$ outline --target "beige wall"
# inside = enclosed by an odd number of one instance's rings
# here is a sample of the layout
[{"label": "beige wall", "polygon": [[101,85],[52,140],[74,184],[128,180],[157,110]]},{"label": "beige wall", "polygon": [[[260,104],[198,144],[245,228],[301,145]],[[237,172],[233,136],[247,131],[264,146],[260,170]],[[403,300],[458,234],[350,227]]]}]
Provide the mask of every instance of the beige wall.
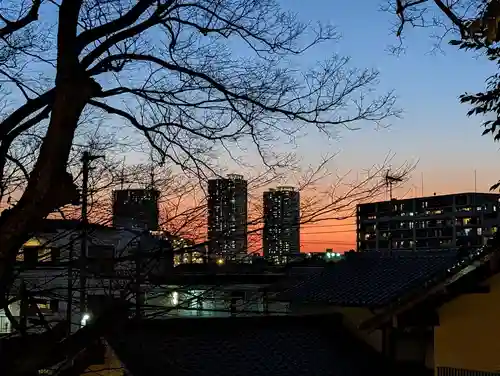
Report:
[{"label": "beige wall", "polygon": [[500,275],[496,275],[490,279],[491,292],[482,294],[471,294],[463,295],[446,304],[439,310],[440,326],[435,328],[434,343],[435,350],[434,354],[436,367],[449,367],[480,371],[500,371]]}]

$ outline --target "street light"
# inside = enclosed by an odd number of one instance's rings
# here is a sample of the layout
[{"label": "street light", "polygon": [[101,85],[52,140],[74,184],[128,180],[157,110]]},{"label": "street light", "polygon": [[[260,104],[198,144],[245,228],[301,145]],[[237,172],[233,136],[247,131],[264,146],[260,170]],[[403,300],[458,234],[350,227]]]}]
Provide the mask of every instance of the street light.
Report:
[{"label": "street light", "polygon": [[86,313],[82,316],[81,323],[82,328],[84,326],[85,326],[90,319],[90,315]]}]

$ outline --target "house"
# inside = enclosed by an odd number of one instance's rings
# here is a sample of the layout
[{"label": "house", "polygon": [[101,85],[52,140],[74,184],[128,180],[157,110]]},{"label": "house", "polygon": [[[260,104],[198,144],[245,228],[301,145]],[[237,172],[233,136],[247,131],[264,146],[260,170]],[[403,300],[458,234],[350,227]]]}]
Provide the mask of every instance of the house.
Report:
[{"label": "house", "polygon": [[156,317],[180,317],[199,318],[245,316],[282,315],[289,314],[289,306],[287,302],[279,301],[272,298],[275,293],[306,278],[309,274],[321,271],[321,267],[309,266],[279,267],[262,264],[209,263],[205,264],[185,264],[175,267],[169,274],[159,278],[152,278],[151,282],[158,287],[146,293],[144,302],[148,307],[148,313],[155,311],[152,307],[156,307]]},{"label": "house", "polygon": [[[26,314],[31,318],[36,317],[38,309],[50,320],[66,319],[68,310],[73,311],[71,321],[75,323],[72,328],[74,332],[79,326],[81,315],[76,309],[80,300],[80,256],[82,240],[81,222],[77,220],[68,220],[48,219],[43,221],[19,251],[15,268],[18,275],[10,292],[14,298],[20,294],[22,282],[33,297],[28,305]],[[108,294],[110,290],[118,292],[120,286],[130,282],[130,275],[136,271],[135,262],[132,256],[139,249],[144,252],[158,252],[161,246],[160,240],[137,231],[117,228],[96,224],[89,224],[87,234],[87,260],[85,287],[88,296]],[[10,333],[13,329],[4,311],[0,309],[0,333]],[[13,316],[18,319],[21,315],[21,302],[19,299],[10,304],[9,308]],[[150,270],[159,270],[161,263],[149,267]],[[72,301],[73,310],[69,305]]]},{"label": "house", "polygon": [[[420,330],[425,326],[432,328],[432,336],[427,346],[432,349],[434,368],[437,376],[491,376],[500,374],[500,343],[498,339],[500,331],[500,323],[498,319],[500,315],[500,252],[491,248],[464,260],[446,275],[397,303],[387,307],[359,326],[362,331],[369,332],[384,327],[393,332],[401,331],[410,328]],[[422,317],[433,318],[425,322],[421,321]]]},{"label": "house", "polygon": [[411,375],[411,371],[388,361],[370,347],[343,328],[341,315],[322,315],[309,317],[287,316],[247,317],[233,318],[214,318],[203,320],[192,320],[180,319],[131,322],[109,335],[106,339],[126,371],[126,375],[137,376],[162,375],[169,376],[256,376],[271,375],[275,376],[310,375],[320,376]]},{"label": "house", "polygon": [[164,318],[179,317],[200,318],[242,316],[260,316],[266,314],[287,314],[288,306],[285,302],[269,301],[269,288],[287,277],[284,272],[260,270],[249,264],[234,265],[200,264],[184,264],[177,267],[165,278],[154,280],[158,287],[149,292],[146,296],[144,301],[149,313],[155,312],[156,316]]},{"label": "house", "polygon": [[439,375],[447,376],[464,375],[491,375],[483,372],[500,372],[500,345],[497,341],[500,325],[497,319],[500,308],[500,278],[498,274],[498,253],[493,245],[471,252],[428,252],[355,253],[348,254],[345,260],[325,269],[281,294],[277,298],[289,301],[292,314],[315,314],[331,312],[341,313],[345,319],[345,324],[357,337],[388,358],[400,362],[423,366]]},{"label": "house", "polygon": [[[167,320],[149,319],[127,319],[127,305],[117,301],[114,309],[112,304],[103,309],[93,322],[73,336],[60,340],[60,334],[48,332],[26,336],[17,336],[0,339],[0,373],[9,374],[27,372],[35,364],[49,366],[48,360],[58,362],[57,367],[45,368],[41,374],[54,374],[54,368],[65,375],[136,376],[149,375],[164,376],[232,376],[291,375],[306,374],[321,376],[364,376],[368,374],[376,376],[421,376],[427,374],[420,368],[409,368],[384,357],[345,328],[341,314],[302,316],[276,316],[213,318],[194,320],[180,318]],[[22,354],[27,351],[33,355],[29,362],[23,361]]]}]

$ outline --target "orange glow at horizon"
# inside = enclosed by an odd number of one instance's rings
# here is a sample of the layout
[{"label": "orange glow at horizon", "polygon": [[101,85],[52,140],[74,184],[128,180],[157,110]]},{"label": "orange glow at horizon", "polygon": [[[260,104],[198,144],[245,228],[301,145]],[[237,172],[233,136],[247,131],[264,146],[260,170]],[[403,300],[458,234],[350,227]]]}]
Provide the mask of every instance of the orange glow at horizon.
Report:
[{"label": "orange glow at horizon", "polygon": [[352,249],[356,249],[356,235],[355,218],[351,218],[344,220],[327,220],[319,222],[320,223],[301,226],[301,252],[323,252],[327,249],[332,249],[336,252],[343,252]]},{"label": "orange glow at horizon", "polygon": [[[300,244],[301,252],[323,252],[327,249],[332,249],[336,252],[343,252],[356,248],[356,233],[355,216],[343,220],[327,219],[312,223],[301,224]],[[171,223],[164,228],[177,230],[179,235],[200,242],[206,241],[206,214],[202,211],[191,212],[197,205],[195,200],[189,197],[175,207],[180,213],[187,212],[187,216],[179,215],[179,223]],[[474,190],[474,175],[467,176],[450,172],[446,175],[435,172],[426,172],[424,196],[431,196],[435,191],[437,195],[464,192],[470,192]],[[422,196],[420,172],[415,172],[412,181],[405,183],[403,187],[395,189],[393,193],[395,198],[402,199]],[[488,192],[489,186],[495,182],[496,176],[483,172],[477,175],[477,192]],[[89,217],[91,221],[109,224],[111,223],[111,212],[109,203],[105,203],[106,209],[97,216],[91,209]],[[249,235],[249,249],[257,251],[261,249],[261,232]],[[169,209],[169,205],[160,202],[159,208],[161,224],[163,212]],[[383,191],[376,201],[382,201],[388,199]],[[79,209],[75,208],[75,218],[79,216]],[[261,196],[255,193],[256,201]],[[249,208],[256,202],[251,201]],[[249,212],[249,221],[251,217]]]}]

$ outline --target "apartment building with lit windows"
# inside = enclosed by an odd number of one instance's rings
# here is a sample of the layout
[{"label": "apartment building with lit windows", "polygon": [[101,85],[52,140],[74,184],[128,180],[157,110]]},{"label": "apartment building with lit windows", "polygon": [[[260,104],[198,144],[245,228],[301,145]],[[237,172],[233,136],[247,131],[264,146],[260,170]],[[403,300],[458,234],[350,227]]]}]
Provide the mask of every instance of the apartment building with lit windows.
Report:
[{"label": "apartment building with lit windows", "polygon": [[264,256],[267,260],[277,264],[286,263],[292,258],[300,253],[300,194],[298,190],[293,187],[283,186],[270,189],[263,194],[264,221],[263,236],[263,250]]},{"label": "apartment building with lit windows", "polygon": [[439,195],[361,204],[357,205],[357,251],[425,250],[448,249],[456,249],[462,246],[474,248],[483,246],[487,241],[497,230],[500,223],[500,194],[486,193],[458,193],[460,194]]},{"label": "apartment building with lit windows", "polygon": [[113,191],[113,226],[119,228],[156,231],[159,227],[158,219],[159,217],[159,211],[158,204],[160,192],[154,189],[122,189]]},{"label": "apartment building with lit windows", "polygon": [[212,257],[221,257],[221,259],[234,260],[243,260],[247,254],[247,182],[242,175],[234,174],[230,174],[225,178],[219,178],[208,180],[208,197],[207,201],[208,221],[208,241],[209,255]]}]

